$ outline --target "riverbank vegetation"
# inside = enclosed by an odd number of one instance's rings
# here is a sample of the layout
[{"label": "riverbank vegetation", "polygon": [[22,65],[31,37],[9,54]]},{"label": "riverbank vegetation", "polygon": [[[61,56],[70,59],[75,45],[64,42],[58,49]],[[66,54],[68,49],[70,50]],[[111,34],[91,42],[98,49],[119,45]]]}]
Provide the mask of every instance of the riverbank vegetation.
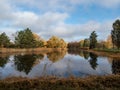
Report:
[{"label": "riverbank vegetation", "polygon": [[120,84],[120,80],[117,79],[120,79],[120,75],[111,75],[109,76],[91,76],[84,78],[76,78],[72,77],[65,79],[67,78],[63,78],[49,77],[43,77],[34,79],[20,78],[10,78],[3,80],[0,81],[0,89],[4,90],[8,89],[6,90],[21,90],[19,89],[26,90],[26,89],[33,90],[97,90],[95,89],[100,90],[119,90],[120,87],[119,82]]}]

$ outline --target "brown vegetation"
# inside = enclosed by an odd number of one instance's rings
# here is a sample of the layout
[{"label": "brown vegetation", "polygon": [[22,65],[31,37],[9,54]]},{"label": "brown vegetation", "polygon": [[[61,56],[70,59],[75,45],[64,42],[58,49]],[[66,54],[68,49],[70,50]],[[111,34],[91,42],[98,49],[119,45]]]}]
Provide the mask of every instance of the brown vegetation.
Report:
[{"label": "brown vegetation", "polygon": [[65,49],[57,48],[37,48],[31,49],[33,48],[29,49],[12,49],[4,48],[0,48],[0,57],[4,57],[3,58],[8,56],[11,55],[15,55],[26,54],[30,54],[28,55],[33,54],[39,55],[40,54],[44,55],[48,53],[56,52],[60,53],[65,52],[68,50],[64,48]]},{"label": "brown vegetation", "polygon": [[[32,52],[30,53],[38,52],[47,53],[55,51],[59,51],[64,50],[61,48],[34,48],[24,49],[20,49],[16,48],[18,49],[10,48],[0,48],[0,54],[4,54],[17,53],[28,53]],[[67,49],[65,48],[64,48],[65,51]]]},{"label": "brown vegetation", "polygon": [[0,81],[0,89],[5,90],[27,90],[25,89],[32,90],[114,90],[112,89],[119,90],[120,88],[120,75],[111,75],[109,76],[92,76],[85,78],[72,78],[74,77],[66,78],[59,78],[51,77],[47,78],[43,77],[34,79],[20,78],[10,78],[3,80]]}]

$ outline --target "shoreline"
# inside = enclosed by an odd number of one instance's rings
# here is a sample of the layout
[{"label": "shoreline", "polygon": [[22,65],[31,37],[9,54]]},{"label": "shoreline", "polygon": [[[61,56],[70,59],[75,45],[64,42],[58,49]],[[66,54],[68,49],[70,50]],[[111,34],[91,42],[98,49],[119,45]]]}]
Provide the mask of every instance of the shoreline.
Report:
[{"label": "shoreline", "polygon": [[9,78],[4,80],[0,80],[0,88],[7,89],[7,90],[11,89],[9,90],[15,89],[13,90],[20,89],[28,89],[32,90],[30,89],[39,90],[97,90],[95,89],[99,90],[103,89],[102,90],[108,89],[106,90],[114,90],[112,89],[119,90],[120,88],[120,84],[119,86],[120,81],[119,78],[120,80],[120,75],[109,75],[107,76],[91,76],[83,78],[76,78],[72,77],[68,78],[64,78],[48,77],[43,77],[30,79],[26,78]]},{"label": "shoreline", "polygon": [[67,48],[27,48],[29,49],[25,48],[23,49],[13,48],[0,48],[0,54],[4,54],[17,53],[37,53],[38,52],[43,53],[47,53],[55,51],[58,51],[67,50]]},{"label": "shoreline", "polygon": [[85,51],[93,53],[99,56],[107,56],[113,58],[120,58],[120,53],[110,52],[101,51],[97,50],[83,50]]},{"label": "shoreline", "polygon": [[5,57],[9,55],[13,55],[16,54],[14,55],[25,54],[31,54],[29,55],[34,54],[40,54],[44,55],[48,53],[57,52],[61,52],[65,51],[66,53],[67,49],[66,48],[62,49],[63,48],[35,48],[25,49],[21,49],[7,48],[3,48],[1,49],[0,47],[0,57]]},{"label": "shoreline", "polygon": [[[30,48],[26,49],[25,47],[25,49],[13,48],[0,48],[0,55],[15,54],[26,53],[24,54],[28,53],[31,54],[35,53],[44,54],[56,51],[57,52],[66,51],[69,49],[67,48]],[[78,49],[80,50],[90,52],[95,54],[99,56],[107,56],[113,58],[120,58],[120,53],[118,52],[119,53],[113,52],[108,52],[101,50],[103,51],[98,50],[94,50],[90,49],[87,50],[83,49]]]}]

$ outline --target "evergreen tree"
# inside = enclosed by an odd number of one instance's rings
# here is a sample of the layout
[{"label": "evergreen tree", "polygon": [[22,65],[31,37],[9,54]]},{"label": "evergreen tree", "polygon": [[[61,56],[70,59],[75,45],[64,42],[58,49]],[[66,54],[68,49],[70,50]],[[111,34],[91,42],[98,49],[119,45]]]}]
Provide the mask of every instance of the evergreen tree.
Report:
[{"label": "evergreen tree", "polygon": [[35,47],[35,40],[31,31],[28,27],[27,29],[26,29],[23,31],[21,31],[17,32],[17,36],[15,38],[15,43],[18,47],[23,48],[31,48]]},{"label": "evergreen tree", "polygon": [[95,31],[94,30],[91,34],[89,40],[90,38],[90,44],[89,48],[91,49],[96,48],[97,40],[97,35]]},{"label": "evergreen tree", "polygon": [[113,45],[116,45],[118,49],[119,47],[120,49],[120,20],[116,20],[113,24],[113,30],[111,32],[112,41]]},{"label": "evergreen tree", "polygon": [[0,47],[9,47],[10,43],[10,39],[9,38],[6,34],[7,33],[3,33],[1,34],[0,35]]}]

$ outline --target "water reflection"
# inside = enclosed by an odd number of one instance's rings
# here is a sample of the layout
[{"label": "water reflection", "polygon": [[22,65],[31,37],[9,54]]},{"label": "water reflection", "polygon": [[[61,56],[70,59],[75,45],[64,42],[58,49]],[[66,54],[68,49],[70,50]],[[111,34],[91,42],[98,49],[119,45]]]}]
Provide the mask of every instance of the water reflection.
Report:
[{"label": "water reflection", "polygon": [[114,58],[112,62],[112,70],[113,74],[120,74],[120,58]]},{"label": "water reflection", "polygon": [[[32,77],[49,76],[66,77],[72,76],[79,77],[84,77],[90,75],[107,75],[112,73],[111,69],[112,70],[114,71],[112,72],[116,72],[115,62],[113,61],[112,67],[111,64],[109,62],[107,57],[100,57],[92,53],[85,52],[83,51],[69,51],[68,53],[65,51],[59,51],[61,52],[56,51],[54,52],[43,54],[21,54],[9,56],[9,55],[6,57],[0,57],[0,79],[8,77],[18,76],[25,77]],[[75,54],[73,53],[75,52]],[[5,68],[2,68],[3,67]]]},{"label": "water reflection", "polygon": [[98,64],[97,63],[97,58],[98,56],[96,54],[90,53],[90,61],[89,59],[90,64],[93,69],[97,69],[96,68]]},{"label": "water reflection", "polygon": [[68,49],[68,52],[69,54],[78,55],[82,57],[84,57],[84,59],[88,60],[90,56],[89,53],[90,52],[79,50],[72,50]]},{"label": "water reflection", "polygon": [[33,54],[31,55],[27,54],[29,55],[15,55],[14,58],[15,68],[19,71],[21,72],[22,71],[26,73],[27,75],[29,73],[32,68],[32,66],[36,63],[34,62],[38,59],[42,59],[44,56],[40,54],[38,55]]},{"label": "water reflection", "polygon": [[[91,69],[92,67],[95,71],[98,65],[97,60],[98,56],[96,54],[90,53],[86,51],[74,50],[68,50],[68,53],[73,54],[75,53],[75,55],[80,55],[78,56],[84,57],[85,60],[89,60],[90,66],[91,64]],[[91,59],[89,59],[89,58],[90,58]]]},{"label": "water reflection", "polygon": [[47,58],[53,62],[55,62],[61,59],[63,59],[66,54],[66,51],[63,50],[63,51],[58,52],[60,51],[56,51],[48,53],[47,54]]},{"label": "water reflection", "polygon": [[83,51],[75,49],[71,50],[72,49],[68,49],[68,53],[71,54],[75,55],[79,55],[83,57]]},{"label": "water reflection", "polygon": [[89,56],[90,58],[90,53],[86,51],[83,51],[83,55],[86,60],[88,60]]},{"label": "water reflection", "polygon": [[5,57],[0,57],[0,67],[4,68],[5,64],[9,61],[9,56]]}]

